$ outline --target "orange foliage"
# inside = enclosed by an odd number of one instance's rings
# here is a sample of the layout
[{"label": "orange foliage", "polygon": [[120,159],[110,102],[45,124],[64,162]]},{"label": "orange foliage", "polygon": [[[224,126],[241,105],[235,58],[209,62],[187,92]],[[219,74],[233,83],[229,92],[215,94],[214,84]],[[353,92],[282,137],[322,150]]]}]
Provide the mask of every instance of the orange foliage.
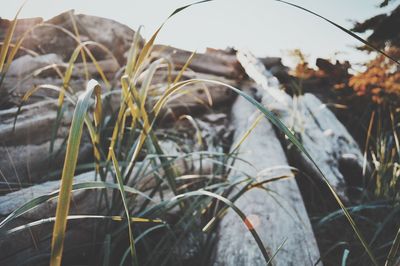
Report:
[{"label": "orange foliage", "polygon": [[294,70],[292,71],[292,75],[298,78],[303,80],[308,79],[317,75],[317,71],[312,68],[310,68],[305,55],[302,53],[300,49],[295,49],[289,52],[289,53],[296,61],[297,59],[297,64]]},{"label": "orange foliage", "polygon": [[[382,55],[379,55],[367,64],[367,70],[350,78],[349,82],[349,86],[352,87],[359,96],[367,96],[373,101],[378,104],[396,102],[400,99],[400,67],[394,62]],[[392,47],[386,51],[389,54],[395,58],[400,58],[400,49]]]}]

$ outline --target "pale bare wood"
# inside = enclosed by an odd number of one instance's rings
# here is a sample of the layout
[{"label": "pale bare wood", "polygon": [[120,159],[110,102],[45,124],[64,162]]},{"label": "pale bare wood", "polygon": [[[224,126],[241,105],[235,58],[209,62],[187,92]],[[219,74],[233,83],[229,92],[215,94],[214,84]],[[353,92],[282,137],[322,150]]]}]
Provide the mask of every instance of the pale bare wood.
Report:
[{"label": "pale bare wood", "polygon": [[[238,199],[235,203],[246,215],[253,225],[271,256],[278,249],[280,245],[284,243],[273,262],[274,265],[312,265],[319,259],[319,251],[305,207],[298,187],[293,175],[290,170],[284,151],[281,146],[270,123],[266,119],[262,119],[242,144],[238,156],[245,161],[236,160],[233,166],[236,170],[228,178],[232,182],[244,177],[244,173],[260,181],[282,176],[288,177],[265,184],[263,188],[253,188]],[[264,259],[255,241],[246,227],[234,211],[230,209],[220,223],[214,265],[265,265]],[[232,123],[236,130],[234,138],[234,143],[241,139],[242,135],[253,123],[259,114],[251,104],[239,96],[232,108]],[[262,94],[262,90],[257,91]]]},{"label": "pale bare wood", "polygon": [[[3,250],[0,253],[0,265],[19,265],[33,257],[49,252],[51,245],[49,235],[51,234],[53,223],[48,223],[3,236],[0,240],[0,246]],[[19,190],[0,197],[0,220],[2,220],[17,208],[22,206],[25,203],[37,197],[51,193],[59,189],[60,181],[48,181],[41,184]],[[80,190],[72,193],[70,215],[78,214],[89,215],[102,215],[101,210],[105,210],[104,200],[99,206],[100,190]],[[73,247],[77,243],[84,244],[93,242],[94,223],[90,220],[68,221],[68,229],[66,233],[66,247]],[[55,216],[57,200],[53,199],[42,204],[9,223],[4,229],[6,230],[35,221]],[[74,183],[81,183],[95,180],[95,172],[89,172],[74,177]],[[111,174],[107,181],[112,181]]]},{"label": "pale bare wood", "polygon": [[[52,133],[57,114],[57,104],[56,100],[48,100],[24,106],[21,110],[14,127],[15,116],[18,110],[16,107],[0,111],[0,155],[0,179],[2,182],[23,183],[37,183],[43,181],[43,177],[50,172],[56,170],[56,167],[61,167],[64,159],[64,152],[63,145],[69,130],[72,112],[66,112],[61,121],[59,129],[55,135],[54,144],[53,155],[50,154],[50,147],[52,140]],[[83,163],[92,153],[92,149],[86,135],[80,147],[80,152],[79,161]],[[61,149],[62,153],[56,153]]]},{"label": "pale bare wood", "polygon": [[[240,80],[243,76],[243,72],[234,54],[230,54],[220,50],[216,50],[212,51],[208,51],[205,53],[196,53],[194,56],[189,68],[196,72],[203,73],[212,74],[218,76],[226,77],[232,79]],[[192,52],[175,48],[173,47],[162,45],[157,45],[153,47],[152,57],[157,58],[166,57],[170,59],[174,65],[177,70],[181,69],[186,63],[192,53]]]},{"label": "pale bare wood", "polygon": [[[261,86],[266,93],[263,103],[267,108],[277,114],[278,116],[285,125],[293,130],[300,139],[305,148],[311,156],[340,197],[344,200],[348,200],[348,195],[346,195],[346,180],[341,166],[346,165],[351,165],[356,168],[362,169],[363,158],[360,150],[356,142],[332,112],[319,100],[311,94],[307,94],[293,98],[280,89],[277,80],[265,68],[261,62],[257,59],[248,51],[239,51],[237,55],[239,60],[246,72],[255,82]],[[302,164],[304,168],[308,170],[312,176],[321,178],[320,173],[304,153],[296,149],[290,150],[293,157],[297,158]]]}]

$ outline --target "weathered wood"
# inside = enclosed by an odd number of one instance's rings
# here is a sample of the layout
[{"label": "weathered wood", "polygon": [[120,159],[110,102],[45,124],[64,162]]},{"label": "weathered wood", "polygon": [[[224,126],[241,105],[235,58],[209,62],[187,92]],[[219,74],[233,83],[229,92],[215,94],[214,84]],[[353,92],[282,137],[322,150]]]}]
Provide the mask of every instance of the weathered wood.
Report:
[{"label": "weathered wood", "polygon": [[[235,202],[236,206],[242,210],[254,227],[271,256],[277,251],[280,245],[284,244],[273,261],[274,265],[312,265],[319,259],[319,251],[305,207],[299,189],[286,159],[284,151],[271,125],[266,119],[262,119],[253,130],[240,147],[238,156],[245,161],[236,160],[233,166],[236,170],[229,176],[229,180],[233,182],[246,174],[260,181],[283,176],[287,177],[263,185],[264,188],[254,188],[247,192]],[[215,265],[266,265],[263,256],[251,234],[235,212],[230,209],[219,225],[215,261]],[[234,143],[241,139],[244,133],[253,123],[259,114],[252,105],[240,96],[234,104],[232,110],[232,123],[235,128]],[[264,91],[260,88],[259,94],[263,95]]]},{"label": "weathered wood", "polygon": [[[346,182],[342,166],[351,165],[362,170],[363,156],[356,142],[331,111],[324,104],[311,94],[307,94],[293,98],[280,89],[277,81],[251,53],[246,51],[239,51],[237,55],[240,62],[248,75],[267,92],[266,96],[263,100],[263,104],[270,110],[276,113],[283,123],[294,131],[299,138],[304,146],[335,190],[342,199],[347,200],[346,189]],[[312,176],[321,177],[319,172],[313,164],[307,158],[305,154],[296,149],[291,149],[290,152],[302,162],[303,167],[308,170]]]},{"label": "weathered wood", "polygon": [[[43,22],[43,18],[37,17],[35,18],[30,18],[18,19],[16,25],[13,36],[13,43],[15,43],[22,34],[34,26],[38,24]],[[12,24],[12,20],[11,20],[0,18],[0,39],[3,40],[5,39],[5,34],[6,36],[7,31]]]},{"label": "weathered wood", "polygon": [[[129,48],[132,42],[133,38],[135,32],[127,26],[110,19],[80,14],[75,14],[72,9],[48,20],[42,24],[50,25],[55,25],[63,28],[75,35],[72,17],[75,21],[82,42],[89,40],[97,42],[105,46],[117,59],[122,66],[126,60],[125,53]],[[36,26],[34,30],[27,34],[25,39],[22,44],[23,47],[30,49],[41,54],[54,53],[61,56],[67,62],[78,44],[75,40],[64,32],[57,28],[49,26],[41,26],[42,19],[38,18],[33,20],[20,20],[15,37],[16,38],[22,35],[26,30]],[[90,45],[89,49],[91,50],[96,59],[101,60],[109,57],[108,53],[95,46]],[[0,35],[2,35],[2,31],[9,23],[0,19]]]},{"label": "weathered wood", "polygon": [[[32,256],[48,252],[50,245],[50,239],[46,237],[50,234],[52,223],[32,228],[31,231],[27,230],[12,234],[4,238],[0,239],[0,248],[11,243],[13,244],[0,254],[0,263],[18,264],[23,262]],[[48,194],[59,189],[60,181],[50,181],[19,190],[0,197],[0,220],[4,219],[10,213],[30,200],[43,195]],[[100,202],[98,190],[80,190],[73,193],[72,203],[71,207],[70,214],[92,214],[101,215],[106,209],[105,201]],[[160,145],[163,150],[168,156],[180,158],[173,163],[174,169],[178,175],[193,174],[200,174],[200,169],[198,161],[198,155],[191,157],[184,157],[185,154],[174,141],[160,141]],[[139,162],[135,166],[132,172],[131,178],[127,181],[128,185],[133,186],[141,191],[148,194],[156,184],[156,181],[165,176],[164,172],[162,168],[155,171],[142,171],[143,162]],[[30,222],[54,216],[56,207],[56,200],[49,200],[15,220],[5,229],[10,228]],[[65,245],[70,245],[78,243],[90,243],[93,230],[90,226],[90,221],[81,220],[79,223],[70,221],[67,233],[67,239],[73,239]],[[74,177],[74,182],[79,183],[95,180],[95,173],[92,171]],[[201,165],[201,174],[205,175],[212,173],[213,162],[204,158]],[[168,199],[174,196],[171,190],[165,188],[164,195],[164,199]],[[138,197],[134,204],[139,208],[146,198]],[[177,215],[179,208],[177,207],[169,210],[169,215]],[[154,195],[153,199],[156,204],[162,200],[158,195]],[[108,182],[114,182],[111,174],[106,178]],[[97,232],[98,240],[102,237],[101,233]],[[36,157],[41,155],[35,152]],[[133,179],[138,174],[139,178]],[[154,203],[151,201],[150,206]]]},{"label": "weathered wood", "polygon": [[[56,79],[59,77],[55,71],[44,70],[39,73],[39,70],[53,65],[57,66],[61,73],[65,73],[65,71],[69,65],[69,63],[64,63],[60,55],[53,54],[49,54],[34,56],[28,54],[15,59],[11,64],[6,74],[6,78],[20,78],[18,79],[27,78],[30,74],[32,79],[44,73],[46,76],[50,76]],[[72,78],[84,78],[85,70],[87,70],[90,76],[95,77],[100,76],[94,63],[89,61],[85,63],[81,62],[75,62],[72,74]],[[102,60],[98,60],[97,63],[107,77],[111,79],[120,68],[119,62],[114,59],[106,59]]]},{"label": "weathered wood", "polygon": [[[64,139],[57,138],[54,142],[54,149],[53,153],[49,153],[50,149],[51,141],[46,141],[42,143],[25,145],[11,146],[0,145],[0,168],[1,170],[0,179],[6,189],[8,181],[9,182],[15,185],[20,183],[27,184],[34,184],[42,181],[46,178],[49,178],[48,174],[54,171],[61,169],[64,161],[65,152],[64,143]],[[80,146],[79,163],[85,162],[92,155],[93,151],[92,146],[87,141],[83,141],[82,145]]]},{"label": "weathered wood", "polygon": [[[23,96],[30,90],[38,86],[51,84],[50,85],[62,88],[63,84],[63,80],[56,76],[40,77],[42,76],[36,77],[20,78],[18,77],[10,76],[5,78],[2,84],[2,89],[10,93],[7,100],[8,104],[14,107],[20,104]],[[38,90],[29,98],[28,103],[32,103],[42,101],[47,98],[57,98],[59,94],[59,91],[42,88]],[[75,78],[70,80],[69,86],[73,92],[81,91],[86,88],[86,82],[87,82],[84,78],[84,73],[82,73],[81,78]],[[3,100],[0,104],[3,104]]]},{"label": "weathered wood", "polygon": [[46,67],[53,64],[59,65],[63,64],[62,58],[56,54],[50,53],[52,54],[40,55],[35,57],[28,54],[20,57],[14,60],[11,64],[6,74],[6,78],[12,76],[22,78],[30,74],[33,74],[33,72],[38,70],[41,68]]},{"label": "weathered wood", "polygon": [[[51,234],[53,223],[48,223],[3,236],[0,239],[0,265],[19,265],[36,256],[41,255],[50,251]],[[0,220],[2,220],[17,208],[21,206],[25,203],[37,197],[51,193],[59,189],[60,181],[50,181],[14,192],[0,197]],[[104,208],[99,205],[99,190],[80,190],[72,193],[70,215],[77,214],[96,214],[101,215]],[[90,220],[68,221],[68,229],[66,233],[66,244],[67,250],[77,244],[91,243],[93,239],[94,222]],[[55,216],[55,213],[57,200],[53,199],[40,205],[11,222],[3,229],[7,230],[31,222]],[[94,172],[89,172],[74,177],[74,183],[86,182],[95,180],[95,176]],[[87,251],[84,247],[83,250]]]},{"label": "weathered wood", "polygon": [[[167,101],[161,112],[160,117],[165,117],[168,121],[172,118],[177,119],[182,115],[187,114],[194,115],[217,107],[223,105],[230,105],[236,97],[236,95],[232,90],[227,87],[222,85],[204,82],[198,82],[184,87],[180,92],[172,95]],[[152,80],[152,99],[154,100],[149,102],[149,109],[153,106],[155,101],[165,92],[168,80],[168,75],[170,75],[170,79],[174,80],[179,73],[179,71],[171,71],[171,73],[163,69],[156,72]],[[231,79],[213,75],[211,74],[197,73],[187,70],[181,75],[181,80],[196,79],[212,80],[221,82],[233,86],[237,86],[237,82]],[[143,81],[140,78],[139,84]]]},{"label": "weathered wood", "polygon": [[[85,74],[86,69],[91,77],[100,77],[100,75],[94,63],[90,62],[85,63],[87,64],[81,63],[75,63],[73,71],[72,76],[76,78],[83,78]],[[101,60],[97,62],[98,65],[102,70],[104,74],[108,79],[112,79],[120,68],[121,68],[117,61],[113,59],[104,59],[106,60]]]},{"label": "weathered wood", "polygon": [[[187,156],[188,154],[180,148],[178,144],[169,140],[163,140],[159,142],[160,147],[168,160],[171,160],[171,164],[169,167],[174,170],[177,176],[189,175],[211,175],[213,172],[213,166],[214,164],[213,159],[205,155],[200,155],[200,153],[196,153],[195,147],[191,156]],[[138,180],[130,179],[127,184],[135,187],[142,191],[145,191],[154,188],[161,177],[165,178],[165,173],[163,167],[153,170],[150,166],[147,171],[141,172],[143,176]],[[204,129],[203,133],[208,134],[211,139],[217,134],[215,131]],[[139,166],[144,162],[139,162],[133,171],[132,176],[135,176],[141,167]],[[215,151],[216,147],[209,142],[207,148],[209,152]],[[160,161],[158,165],[162,165]],[[164,178],[164,183],[167,181]]]},{"label": "weathered wood", "polygon": [[[55,100],[47,100],[35,104],[27,105],[22,108],[15,125],[14,131],[14,118],[18,108],[12,108],[0,111],[0,178],[2,182],[21,183],[36,183],[42,180],[43,176],[61,167],[64,159],[64,141],[69,131],[69,126],[71,119],[71,113],[67,111],[62,120],[54,140],[54,154],[50,154],[50,148],[53,128],[56,121],[56,113],[57,105]],[[86,135],[80,147],[80,154],[79,158],[80,162],[86,160],[92,153],[92,149]]]},{"label": "weathered wood", "polygon": [[[197,53],[195,54],[191,63],[189,66],[190,69],[196,72],[211,74],[218,76],[226,77],[231,79],[240,80],[243,76],[243,72],[234,54],[230,54],[220,50],[210,50],[205,53]],[[169,46],[159,45],[154,46],[151,56],[158,58],[165,57],[170,58],[176,69],[181,69],[185,64],[189,58],[192,52],[175,48]]]}]

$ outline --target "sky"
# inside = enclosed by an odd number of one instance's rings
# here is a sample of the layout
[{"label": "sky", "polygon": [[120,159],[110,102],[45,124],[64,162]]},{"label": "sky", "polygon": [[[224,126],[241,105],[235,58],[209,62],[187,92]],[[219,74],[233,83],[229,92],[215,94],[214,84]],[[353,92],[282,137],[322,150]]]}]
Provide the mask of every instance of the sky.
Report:
[{"label": "sky", "polygon": [[[319,57],[359,62],[366,61],[367,55],[353,48],[361,43],[324,21],[300,10],[272,0],[217,0],[191,7],[169,20],[158,37],[157,42],[188,50],[204,51],[206,47],[219,48],[223,49],[227,47],[242,48],[248,49],[258,56],[282,56],[285,63],[292,66],[293,62],[288,55],[290,50],[298,48],[308,57],[311,64]],[[19,17],[42,17],[47,19],[69,9],[74,9],[76,13],[81,13],[114,19],[135,29],[141,25],[145,26],[142,32],[145,38],[149,37],[173,10],[194,1],[180,0],[85,0],[28,0]],[[393,6],[382,9],[377,7],[381,0],[289,0],[293,3],[300,5],[328,18],[341,25],[350,29],[355,21],[361,21],[374,15],[392,10]],[[0,17],[9,19],[13,18],[23,0],[0,0],[8,3],[1,5]]]}]

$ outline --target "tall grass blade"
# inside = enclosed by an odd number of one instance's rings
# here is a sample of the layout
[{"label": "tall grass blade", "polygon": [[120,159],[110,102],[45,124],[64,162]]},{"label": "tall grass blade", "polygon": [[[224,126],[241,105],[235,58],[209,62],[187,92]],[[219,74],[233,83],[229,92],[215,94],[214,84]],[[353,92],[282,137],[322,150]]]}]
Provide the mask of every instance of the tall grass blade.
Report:
[{"label": "tall grass blade", "polygon": [[176,84],[169,89],[164,94],[155,105],[153,109],[156,115],[158,114],[162,107],[170,96],[178,91],[184,87],[194,83],[203,82],[225,86],[230,89],[244,98],[265,115],[268,120],[276,126],[279,130],[283,132],[294,145],[302,152],[303,152],[310,161],[316,168],[320,174],[324,182],[340,207],[356,235],[360,241],[370,258],[374,265],[378,265],[377,261],[374,256],[369,246],[365,240],[358,227],[345,206],[342,201],[321,170],[314,160],[301,143],[294,135],[281,121],[275,114],[265,108],[261,103],[257,102],[254,98],[238,89],[222,82],[212,80],[200,79],[190,79]]},{"label": "tall grass blade", "polygon": [[[55,191],[35,198],[23,204],[23,205],[16,209],[3,220],[0,223],[0,230],[7,224],[13,220],[30,211],[37,207],[41,204],[47,201],[58,197],[60,190]],[[119,185],[112,183],[100,181],[92,181],[90,182],[84,182],[73,184],[71,192],[74,191],[84,190],[91,189],[120,189]],[[147,200],[154,202],[154,200],[143,193],[136,189],[131,187],[125,186],[124,188],[125,192],[139,195],[143,197]]]},{"label": "tall grass blade", "polygon": [[201,3],[210,2],[214,0],[202,0],[204,1],[200,1],[189,4],[182,7],[178,8],[171,13],[164,22],[156,31],[145,45],[142,50],[137,61],[136,68],[135,66],[135,71],[137,71],[144,61],[148,56],[149,55],[154,44],[154,41],[166,22],[171,18],[180,12],[194,5],[201,4]]},{"label": "tall grass blade", "polygon": [[96,94],[101,93],[101,88],[97,81],[91,80],[88,84],[85,92],[79,98],[76,106],[71,124],[66,151],[65,160],[61,179],[60,194],[56,211],[56,218],[53,230],[51,249],[50,265],[55,266],[61,265],[62,255],[68,214],[70,205],[72,185],[74,175],[78,156],[84,121],[85,116],[89,106],[91,96],[94,91],[97,91]]},{"label": "tall grass blade", "polygon": [[[17,18],[27,0],[25,0],[21,6],[18,10],[11,24],[7,30],[5,37],[5,39],[3,40],[0,52],[0,89],[5,77],[8,70],[8,68],[15,55],[14,50],[18,50],[19,46],[17,45],[12,45],[11,42],[16,26],[17,22]],[[8,53],[8,57],[7,64],[5,64],[6,58]],[[13,48],[9,54],[9,48],[11,47]]]},{"label": "tall grass blade", "polygon": [[398,253],[400,246],[400,226],[396,235],[392,245],[385,263],[385,266],[394,266],[396,257],[397,252]]},{"label": "tall grass blade", "polygon": [[122,177],[118,163],[118,162],[113,149],[110,150],[111,156],[118,183],[121,196],[123,204],[128,221],[128,226],[130,245],[130,250],[132,259],[132,263],[134,266],[138,266],[137,256],[135,248],[135,242],[134,242],[132,226],[130,220],[129,208],[126,202],[126,196],[124,188]]},{"label": "tall grass blade", "polygon": [[14,33],[16,26],[17,22],[17,18],[22,9],[26,2],[26,0],[21,7],[18,10],[11,24],[8,29],[4,39],[3,44],[0,51],[0,73],[4,74],[3,73],[3,69],[7,54],[11,43],[12,37]]},{"label": "tall grass blade", "polygon": [[173,83],[175,83],[179,82],[182,76],[191,63],[196,53],[196,51],[193,51],[182,68],[180,70]]},{"label": "tall grass blade", "polygon": [[[81,40],[77,24],[75,19],[75,15],[73,11],[70,11],[69,14],[72,24],[74,32],[78,40],[81,41]],[[81,56],[84,68],[85,77],[88,82],[89,79],[89,72],[88,72],[86,56],[84,50],[81,50]]]},{"label": "tall grass blade", "polygon": [[272,264],[272,262],[275,257],[283,247],[286,242],[288,238],[284,238],[286,239],[280,244],[278,248],[271,257],[269,261],[268,260],[268,264]]},{"label": "tall grass blade", "polygon": [[226,198],[222,196],[212,192],[204,190],[199,190],[197,191],[189,192],[182,194],[176,196],[169,201],[171,202],[188,197],[199,196],[206,196],[211,197],[223,202],[231,208],[237,213],[244,223],[249,231],[252,235],[256,242],[264,258],[267,265],[271,265],[271,260],[269,255],[261,239],[257,233],[252,223],[251,222],[241,210],[229,200]]},{"label": "tall grass blade", "polygon": [[[85,219],[100,220],[108,220],[117,222],[121,222],[127,220],[126,218],[119,216],[114,216],[94,215],[69,215],[66,220],[81,220]],[[46,218],[32,222],[24,224],[8,230],[3,234],[6,235],[16,233],[33,227],[42,225],[48,223],[54,222],[55,221],[55,217],[48,217],[50,218]],[[163,221],[159,219],[148,219],[137,217],[131,217],[130,216],[129,221],[135,223],[162,223],[164,227],[164,221]]]},{"label": "tall grass blade", "polygon": [[133,41],[128,53],[127,62],[124,73],[130,77],[132,77],[132,74],[136,64],[137,57],[139,53],[139,45],[140,35],[140,31],[142,27],[139,27],[137,31],[135,33],[133,39]]},{"label": "tall grass blade", "polygon": [[350,251],[347,249],[345,249],[343,253],[341,266],[346,266],[347,264],[348,254],[349,256]]},{"label": "tall grass blade", "polygon": [[283,3],[299,9],[307,12],[324,20],[343,31],[354,38],[371,48],[381,54],[388,58],[400,66],[400,62],[393,57],[376,47],[372,44],[351,31],[336,23],[312,11],[303,7],[286,1],[280,0],[275,0],[275,1]]}]

